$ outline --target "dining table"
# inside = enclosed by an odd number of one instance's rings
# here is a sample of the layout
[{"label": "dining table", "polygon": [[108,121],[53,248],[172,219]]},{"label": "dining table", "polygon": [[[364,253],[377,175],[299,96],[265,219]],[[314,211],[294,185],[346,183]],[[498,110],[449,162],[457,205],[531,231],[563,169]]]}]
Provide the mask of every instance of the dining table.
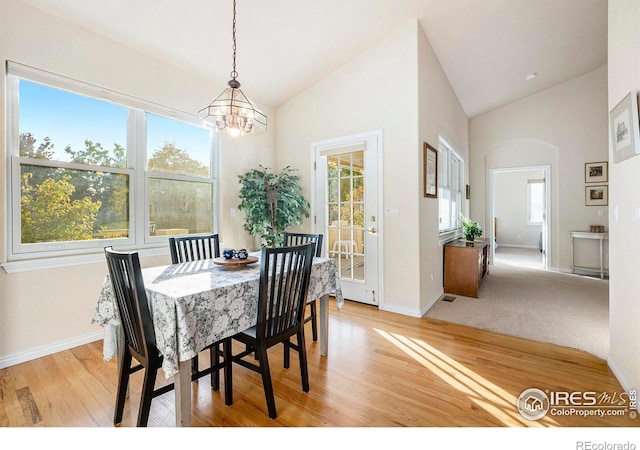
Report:
[{"label": "dining table", "polygon": [[[143,268],[142,274],[155,333],[157,347],[163,357],[162,368],[166,378],[173,377],[175,389],[176,426],[191,426],[191,359],[208,346],[245,330],[255,325],[257,320],[259,282],[260,276],[260,252],[252,252],[250,256],[256,256],[258,260],[250,264],[226,265],[215,259],[207,259],[176,264]],[[335,299],[338,310],[342,308],[344,301],[336,261],[332,258],[314,257],[310,278],[307,302],[319,299],[320,308],[319,319],[321,355],[328,356],[328,332],[329,298]],[[92,322],[104,327],[103,356],[106,362],[118,354],[122,333],[119,312],[108,272],[100,291]]]}]

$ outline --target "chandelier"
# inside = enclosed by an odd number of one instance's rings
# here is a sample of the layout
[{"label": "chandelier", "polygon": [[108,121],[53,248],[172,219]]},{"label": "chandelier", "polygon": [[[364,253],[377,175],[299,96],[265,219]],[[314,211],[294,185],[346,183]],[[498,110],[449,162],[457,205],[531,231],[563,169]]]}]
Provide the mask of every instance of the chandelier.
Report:
[{"label": "chandelier", "polygon": [[266,131],[267,123],[267,117],[252,101],[247,98],[240,88],[241,84],[237,79],[238,74],[236,70],[236,0],[233,0],[233,69],[230,74],[231,78],[226,89],[208,105],[199,111],[199,118],[205,122],[214,125],[219,133],[235,136],[242,135],[260,134]]}]

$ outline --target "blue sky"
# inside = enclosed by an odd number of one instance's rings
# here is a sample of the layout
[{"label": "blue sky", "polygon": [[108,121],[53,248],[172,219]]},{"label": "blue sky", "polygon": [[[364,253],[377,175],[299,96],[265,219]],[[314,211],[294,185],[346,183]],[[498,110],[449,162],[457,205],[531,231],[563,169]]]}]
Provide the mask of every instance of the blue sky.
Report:
[{"label": "blue sky", "polygon": [[[45,137],[50,137],[54,147],[56,160],[69,161],[63,149],[69,144],[73,150],[85,149],[84,140],[88,139],[101,144],[103,148],[111,150],[116,143],[126,147],[127,139],[127,108],[105,101],[70,93],[27,81],[20,80],[20,133],[30,132],[36,139],[36,145],[42,143]],[[191,157],[209,166],[209,131],[179,121],[149,114],[148,119],[148,148],[153,151],[161,147],[166,142],[175,142],[177,147],[188,151]]]}]

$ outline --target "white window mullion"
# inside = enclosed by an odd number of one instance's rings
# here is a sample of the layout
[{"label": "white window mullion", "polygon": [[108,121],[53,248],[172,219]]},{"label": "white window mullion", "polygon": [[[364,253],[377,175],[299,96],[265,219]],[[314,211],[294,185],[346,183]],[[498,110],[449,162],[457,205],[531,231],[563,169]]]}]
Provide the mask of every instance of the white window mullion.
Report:
[{"label": "white window mullion", "polygon": [[138,206],[131,212],[131,216],[135,233],[136,243],[141,244],[146,242],[146,233],[144,229],[148,221],[148,215],[145,170],[146,126],[146,116],[144,111],[136,110],[131,109],[129,116],[129,143],[131,150],[130,163],[134,169],[135,173],[135,177],[130,197],[132,204]]},{"label": "white window mullion", "polygon": [[19,156],[19,82],[17,78],[13,77],[6,77],[7,114],[6,119],[6,136],[5,149],[7,156],[11,162],[7,164],[6,189],[8,201],[6,223],[7,230],[13,230],[13,233],[7,233],[9,238],[7,254],[13,253],[20,243],[21,230],[20,221],[20,169],[15,170],[13,158]]},{"label": "white window mullion", "polygon": [[212,210],[213,216],[213,232],[218,234],[218,222],[217,218],[220,213],[218,201],[218,181],[220,172],[219,167],[219,135],[216,133],[211,133],[210,137],[211,157],[210,161],[211,173],[211,177],[213,180],[213,202],[214,202]]}]

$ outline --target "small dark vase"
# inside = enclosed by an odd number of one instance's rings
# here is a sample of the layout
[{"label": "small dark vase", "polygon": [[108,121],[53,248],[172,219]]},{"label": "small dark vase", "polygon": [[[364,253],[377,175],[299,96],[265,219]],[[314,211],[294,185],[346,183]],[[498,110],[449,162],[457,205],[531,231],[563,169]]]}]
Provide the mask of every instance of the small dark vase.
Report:
[{"label": "small dark vase", "polygon": [[234,249],[226,249],[224,250],[223,251],[223,257],[228,260],[233,258],[234,257],[236,252],[235,251]]},{"label": "small dark vase", "polygon": [[471,233],[467,234],[465,234],[465,238],[470,241],[473,241],[475,238],[475,234]]},{"label": "small dark vase", "polygon": [[237,251],[236,256],[238,259],[243,260],[247,259],[248,257],[248,251],[245,249],[241,249]]}]

